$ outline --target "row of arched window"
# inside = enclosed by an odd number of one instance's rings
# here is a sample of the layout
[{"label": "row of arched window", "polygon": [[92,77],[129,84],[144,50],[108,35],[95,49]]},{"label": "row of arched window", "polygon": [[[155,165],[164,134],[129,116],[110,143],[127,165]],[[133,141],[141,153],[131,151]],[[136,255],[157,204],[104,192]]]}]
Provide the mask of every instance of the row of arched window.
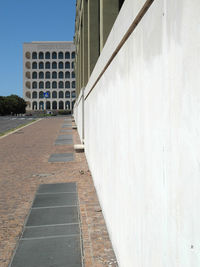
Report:
[{"label": "row of arched window", "polygon": [[[58,62],[58,63],[54,61],[51,64],[48,60],[46,63],[42,62],[36,63],[38,62],[32,62],[32,69],[52,69],[50,68],[55,69],[64,69],[65,66],[65,70],[66,69],[74,68],[74,62],[70,63],[69,61],[63,62],[62,61]],[[31,65],[30,66],[30,62],[26,62],[25,67],[26,65],[26,68],[30,69]]]},{"label": "row of arched window", "polygon": [[55,110],[59,109],[61,110],[65,109],[68,110],[73,109],[75,102],[76,101],[72,101],[72,103],[69,102],[71,101],[65,101],[65,102],[61,100],[57,104],[57,101],[53,101],[52,104],[50,101],[46,101],[46,103],[45,103],[42,101],[41,100],[38,104],[35,100],[32,104],[32,109],[35,110],[40,109],[38,110],[50,109],[48,110],[52,109]]},{"label": "row of arched window", "polygon": [[[73,90],[70,94],[70,91],[66,91],[65,93],[62,91],[56,92],[58,91],[53,91],[52,94],[50,91],[46,92],[47,94],[48,92],[48,97],[45,97],[46,98],[71,98],[69,97],[74,98],[76,97],[76,92],[74,91]],[[43,99],[44,98],[44,92],[42,91],[38,92],[34,91],[33,93],[32,91],[32,98],[35,99],[39,97],[41,99]]]},{"label": "row of arched window", "polygon": [[[56,53],[58,52],[51,52],[53,53],[47,52],[42,52],[36,53],[38,52],[32,52],[32,59],[58,59],[56,58],[61,59],[68,59],[73,58],[71,59],[75,58],[75,52],[70,53],[70,52],[66,51],[68,52],[63,52],[59,51],[61,52]],[[30,52],[26,52],[26,58],[30,59],[31,55]]]},{"label": "row of arched window", "polygon": [[[34,72],[32,73],[32,79],[38,79],[36,78],[43,79],[44,79],[45,76],[45,79],[58,79],[56,78],[63,79],[65,77],[66,79],[70,78],[71,75],[71,78],[75,78],[75,74],[73,71],[70,76],[70,72],[65,72],[65,73],[61,71],[57,73],[57,72],[53,71],[55,72],[52,72],[52,74],[49,72],[38,72],[40,73]],[[31,77],[30,74],[30,72],[26,72],[26,77],[29,78]]]},{"label": "row of arched window", "polygon": [[[70,83],[71,82],[67,81],[65,83],[61,81],[57,83],[56,81],[51,82],[47,81],[48,82],[38,82],[40,83],[34,82],[32,84],[32,89],[38,89],[36,88],[43,89],[44,89],[45,86],[45,89],[49,89],[51,88],[56,89],[58,88],[63,89],[65,85],[65,88],[74,88],[76,87],[75,81],[72,81],[70,85]],[[71,85],[71,87],[69,86]]]}]

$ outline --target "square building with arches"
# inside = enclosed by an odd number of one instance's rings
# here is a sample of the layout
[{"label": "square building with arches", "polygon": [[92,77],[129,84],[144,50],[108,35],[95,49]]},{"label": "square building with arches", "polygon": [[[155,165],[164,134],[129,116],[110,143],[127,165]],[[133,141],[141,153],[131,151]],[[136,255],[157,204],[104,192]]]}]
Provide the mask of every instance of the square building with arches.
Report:
[{"label": "square building with arches", "polygon": [[75,52],[75,47],[73,41],[68,41],[64,42],[39,42],[23,43],[23,96],[27,104],[27,111],[62,110],[72,110],[75,102],[76,94],[76,85],[74,68]]}]

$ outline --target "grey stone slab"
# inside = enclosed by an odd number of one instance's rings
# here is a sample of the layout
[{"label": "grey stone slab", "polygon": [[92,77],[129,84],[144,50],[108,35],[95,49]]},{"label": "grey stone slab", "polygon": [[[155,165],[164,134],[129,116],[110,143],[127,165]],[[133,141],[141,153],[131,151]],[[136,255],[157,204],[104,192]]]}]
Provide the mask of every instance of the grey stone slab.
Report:
[{"label": "grey stone slab", "polygon": [[68,124],[64,124],[63,123],[62,128],[68,127],[72,127],[72,124],[70,123],[66,123]]},{"label": "grey stone slab", "polygon": [[14,257],[11,267],[82,267],[81,258],[80,237],[76,237],[71,237],[49,238],[44,239],[22,240],[20,241],[19,246]]},{"label": "grey stone slab", "polygon": [[50,157],[48,161],[51,162],[67,162],[72,161],[74,160],[74,156],[73,153],[65,153],[61,154],[52,154]]},{"label": "grey stone slab", "polygon": [[77,197],[76,193],[59,193],[55,194],[49,193],[51,194],[46,194],[36,195],[36,197],[35,199],[32,207],[34,208],[39,207],[47,207],[64,206],[70,206],[77,205]]},{"label": "grey stone slab", "polygon": [[60,132],[63,133],[69,132],[72,133],[72,129],[61,129]]},{"label": "grey stone slab", "polygon": [[22,238],[36,238],[41,237],[58,236],[62,236],[75,235],[79,235],[80,233],[79,224],[69,224],[71,225],[66,225],[48,226],[30,227],[26,227],[23,233]]},{"label": "grey stone slab", "polygon": [[67,134],[65,135],[64,133],[63,135],[59,135],[57,138],[57,140],[73,140],[73,136],[71,134]]},{"label": "grey stone slab", "polygon": [[73,140],[63,139],[64,140],[60,139],[62,140],[57,139],[55,142],[55,145],[73,145]]},{"label": "grey stone slab", "polygon": [[32,209],[27,222],[26,226],[34,226],[60,224],[73,223],[77,223],[78,221],[78,214],[77,207],[61,207],[57,208],[46,208]]},{"label": "grey stone slab", "polygon": [[39,189],[38,189],[37,193],[54,193],[71,192],[76,192],[76,183],[58,183],[54,184],[44,184],[40,185]]}]

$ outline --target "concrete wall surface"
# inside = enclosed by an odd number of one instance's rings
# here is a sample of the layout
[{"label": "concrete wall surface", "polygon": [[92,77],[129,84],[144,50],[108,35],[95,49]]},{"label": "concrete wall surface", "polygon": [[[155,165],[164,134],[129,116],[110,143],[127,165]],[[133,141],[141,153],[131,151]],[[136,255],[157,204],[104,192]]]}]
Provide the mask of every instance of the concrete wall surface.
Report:
[{"label": "concrete wall surface", "polygon": [[200,79],[199,71],[200,67],[200,0],[155,0],[150,8],[113,60],[91,92],[92,84],[96,79],[95,74],[101,73],[104,67],[103,62],[109,59],[106,49],[111,40],[118,40],[121,33],[116,27],[124,22],[134,20],[134,3],[144,2],[139,0],[126,0],[94,70],[85,92],[85,149],[88,162],[94,181],[115,252],[120,266],[125,267],[200,267],[200,217],[199,213],[200,197]]},{"label": "concrete wall surface", "polygon": [[76,101],[74,107],[74,112],[73,112],[75,123],[76,121],[77,128],[81,142],[83,142],[84,137],[83,134],[83,121],[84,117],[83,119],[84,114],[83,109],[84,101],[83,103],[84,99],[84,89],[81,89],[79,96]]}]

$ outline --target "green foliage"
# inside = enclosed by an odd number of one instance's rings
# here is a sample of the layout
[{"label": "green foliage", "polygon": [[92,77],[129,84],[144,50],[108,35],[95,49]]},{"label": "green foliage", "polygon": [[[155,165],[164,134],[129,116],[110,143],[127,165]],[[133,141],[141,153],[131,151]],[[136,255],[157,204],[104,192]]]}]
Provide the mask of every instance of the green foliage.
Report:
[{"label": "green foliage", "polygon": [[71,114],[71,111],[69,110],[62,110],[58,111],[58,114],[61,115],[67,115]]},{"label": "green foliage", "polygon": [[0,115],[4,115],[19,114],[25,113],[26,103],[23,98],[20,97],[16,95],[12,95],[8,96],[5,97],[1,96],[0,97]]}]

